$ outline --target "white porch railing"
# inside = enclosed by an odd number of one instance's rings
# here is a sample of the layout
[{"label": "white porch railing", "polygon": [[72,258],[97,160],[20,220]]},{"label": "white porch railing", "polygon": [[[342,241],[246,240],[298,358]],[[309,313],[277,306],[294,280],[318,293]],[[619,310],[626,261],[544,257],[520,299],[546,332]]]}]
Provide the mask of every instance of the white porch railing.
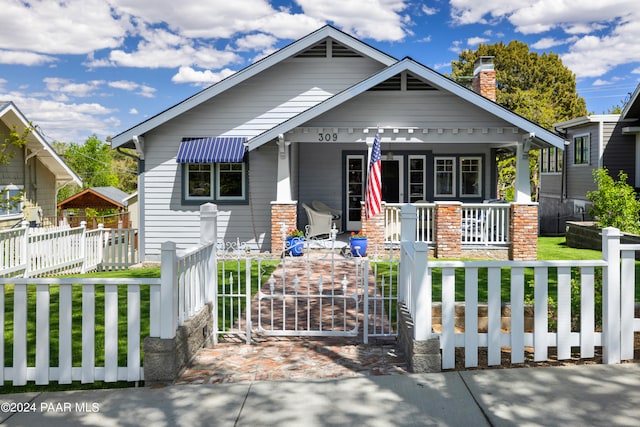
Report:
[{"label": "white porch railing", "polygon": [[466,203],[462,205],[462,245],[507,245],[509,242],[509,214],[510,206],[507,204],[494,204],[484,203],[472,204]]},{"label": "white porch railing", "polygon": [[[487,347],[488,365],[499,365],[501,361],[501,347],[510,347],[512,363],[524,363],[525,347],[534,347],[534,361],[547,360],[549,347],[556,347],[558,360],[571,358],[571,347],[580,347],[580,358],[593,358],[596,346],[603,346],[603,363],[616,363],[634,357],[634,332],[640,331],[640,319],[634,319],[635,289],[635,250],[640,250],[640,246],[620,245],[620,232],[616,229],[603,229],[603,259],[586,261],[427,261],[428,249],[426,243],[413,240],[412,219],[414,207],[406,206],[403,210],[407,232],[402,236],[399,287],[399,301],[412,316],[414,340],[440,339],[443,369],[455,368],[455,347],[464,347],[464,362],[467,367],[478,366],[478,348]],[[479,273],[486,269],[488,320],[487,332],[478,332],[478,299]],[[532,271],[534,284],[534,323],[532,332],[525,331],[524,321],[525,301],[525,274]],[[432,283],[437,270],[440,277],[442,313],[441,332],[435,333],[433,326],[432,305],[434,301]],[[602,330],[596,327],[595,313],[596,289],[595,268],[602,268]],[[551,294],[549,285],[552,280],[557,283],[557,317],[555,329],[549,327],[548,298]],[[577,284],[579,291],[579,330],[572,329],[572,286]],[[464,332],[455,331],[456,299],[463,301],[466,313],[473,313],[464,317]],[[511,309],[508,332],[503,332],[501,313],[502,303],[510,303]],[[464,298],[456,297],[456,282],[464,282]],[[503,301],[501,296],[504,285],[509,287],[510,301]],[[509,269],[508,279],[503,278],[503,269]]]},{"label": "white porch railing", "polygon": [[[462,203],[461,242],[464,246],[485,245],[505,246],[509,244],[509,204],[475,203]],[[421,241],[431,245],[434,241],[434,217],[435,203],[415,203],[416,211],[416,241]],[[387,203],[384,210],[385,220],[385,244],[399,244],[401,232],[401,208],[405,204],[395,203]]]},{"label": "white porch railing", "polygon": [[[433,242],[433,217],[435,204],[431,203],[416,203],[417,214],[416,219],[416,240],[428,243],[429,244]],[[384,211],[385,219],[385,244],[397,244],[400,242],[401,230],[401,207],[405,204],[397,203],[386,203]]]},{"label": "white porch railing", "polygon": [[14,276],[31,277],[64,273],[81,273],[97,269],[114,269],[125,268],[137,262],[137,254],[135,242],[136,229],[107,229],[100,227],[94,230],[87,230],[84,224],[80,227],[29,228],[26,223],[20,228],[0,231],[0,277],[10,277]]}]

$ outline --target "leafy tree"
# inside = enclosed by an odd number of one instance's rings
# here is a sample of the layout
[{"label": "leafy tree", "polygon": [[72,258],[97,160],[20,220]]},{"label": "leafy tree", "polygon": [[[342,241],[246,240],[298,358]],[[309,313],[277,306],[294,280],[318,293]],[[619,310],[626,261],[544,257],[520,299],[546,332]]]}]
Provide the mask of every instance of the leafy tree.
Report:
[{"label": "leafy tree", "polygon": [[[451,76],[454,80],[472,75],[474,62],[479,56],[493,56],[497,82],[496,95],[496,102],[514,112],[550,130],[555,123],[581,116],[587,113],[585,100],[577,94],[575,76],[562,62],[558,55],[550,52],[539,54],[531,51],[526,43],[514,40],[506,44],[502,42],[490,45],[480,44],[476,50],[466,50],[460,53],[458,61],[452,61],[452,72]],[[499,188],[505,189],[502,195],[512,195],[514,190],[505,190],[511,186],[514,180],[507,180],[515,175],[515,153],[502,153],[499,158]],[[531,178],[533,185],[532,197],[536,198],[538,185],[539,155],[538,150],[533,150],[529,153]]]},{"label": "leafy tree", "polygon": [[[114,186],[129,194],[137,189],[137,163],[135,159],[111,149],[109,145],[101,141],[94,135],[87,139],[84,144],[57,142],[52,143],[54,150],[65,159],[66,163],[82,178],[85,188],[103,186]],[[74,185],[69,185],[60,189],[58,193],[58,202],[66,199],[81,189]]]},{"label": "leafy tree", "polygon": [[640,203],[634,190],[627,182],[627,174],[619,170],[618,180],[614,181],[606,168],[601,168],[593,171],[593,176],[598,189],[587,193],[587,197],[592,203],[589,214],[598,219],[598,222],[601,227],[615,227],[625,232],[639,234],[640,230],[638,223],[640,208]]},{"label": "leafy tree", "polygon": [[[24,147],[27,143],[27,139],[33,130],[34,128],[30,122],[29,125],[20,132],[16,126],[13,126],[9,133],[0,144],[0,165],[8,165],[13,157],[17,154],[18,150]],[[7,197],[8,190],[0,192],[0,209],[5,210],[15,207],[22,200],[22,192],[10,197]]]}]

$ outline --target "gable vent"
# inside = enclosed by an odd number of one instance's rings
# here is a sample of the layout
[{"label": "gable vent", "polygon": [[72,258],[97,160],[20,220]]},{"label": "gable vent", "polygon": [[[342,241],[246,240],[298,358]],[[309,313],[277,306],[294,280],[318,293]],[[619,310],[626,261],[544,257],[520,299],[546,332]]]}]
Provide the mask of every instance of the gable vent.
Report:
[{"label": "gable vent", "polygon": [[401,90],[401,74],[397,74],[397,75],[390,78],[369,89],[371,91],[397,91]]},{"label": "gable vent", "polygon": [[407,73],[406,82],[406,86],[407,84],[406,90],[410,91],[413,90],[436,90],[436,88],[427,83],[410,73]]},{"label": "gable vent", "polygon": [[362,55],[347,47],[334,41],[332,44],[332,56],[335,57],[361,57]]},{"label": "gable vent", "polygon": [[327,45],[328,41],[326,40],[314,45],[297,55],[295,57],[308,58],[322,58],[326,57],[327,53]]}]

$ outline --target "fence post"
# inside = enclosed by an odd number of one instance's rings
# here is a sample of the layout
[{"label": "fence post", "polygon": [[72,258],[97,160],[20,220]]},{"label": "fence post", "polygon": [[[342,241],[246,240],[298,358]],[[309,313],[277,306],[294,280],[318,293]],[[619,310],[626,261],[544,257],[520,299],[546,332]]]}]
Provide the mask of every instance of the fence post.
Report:
[{"label": "fence post", "polygon": [[81,221],[80,226],[82,229],[80,240],[80,259],[82,259],[81,274],[86,274],[87,256],[87,252],[88,254],[87,247],[88,243],[86,235],[86,221]]},{"label": "fence post", "polygon": [[431,338],[432,330],[432,292],[427,273],[428,245],[424,242],[414,242],[415,252],[415,256],[411,282],[413,288],[412,297],[415,302],[415,310],[413,314],[414,320],[414,340],[426,340]]},{"label": "fence post", "polygon": [[31,265],[29,250],[29,225],[28,221],[24,220],[21,223],[21,227],[23,228],[24,232],[22,239],[20,264],[23,263],[25,264],[25,269],[23,275],[24,278],[30,277]]},{"label": "fence post", "polygon": [[[104,228],[104,223],[97,224],[100,231],[98,235],[98,239],[96,243],[97,254],[96,255],[96,262],[98,266],[105,261],[104,258],[105,257],[104,252],[107,243],[104,237],[107,232]],[[110,262],[115,262],[116,260],[111,259]],[[99,268],[100,271],[103,268]]]},{"label": "fence post", "polygon": [[205,283],[205,298],[207,303],[214,301],[217,291],[217,253],[216,249],[217,233],[217,218],[218,214],[217,205],[212,203],[206,203],[200,206],[200,243],[204,244],[212,242],[213,244],[207,264],[207,283]]},{"label": "fence post", "polygon": [[415,242],[416,238],[416,228],[417,210],[416,206],[410,204],[406,204],[401,207],[400,213],[401,221],[401,231],[400,240],[403,241]]},{"label": "fence post", "polygon": [[160,339],[171,339],[175,337],[177,326],[178,311],[177,300],[177,265],[176,246],[175,242],[170,241],[162,242],[161,249],[161,272],[160,311],[161,315],[160,326]]},{"label": "fence post", "polygon": [[620,294],[620,243],[621,233],[619,229],[612,227],[607,227],[602,230],[602,252],[603,260],[607,262],[607,266],[603,268],[602,309],[602,330],[603,364],[612,364],[619,363],[621,359],[621,313],[620,309],[621,305]]}]

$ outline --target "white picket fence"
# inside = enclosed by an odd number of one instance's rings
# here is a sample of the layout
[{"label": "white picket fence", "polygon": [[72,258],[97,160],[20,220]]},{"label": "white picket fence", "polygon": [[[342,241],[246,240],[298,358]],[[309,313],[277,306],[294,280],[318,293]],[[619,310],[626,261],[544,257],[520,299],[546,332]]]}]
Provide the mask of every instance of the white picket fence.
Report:
[{"label": "white picket fence", "polygon": [[[213,291],[216,285],[215,270],[216,257],[213,243],[205,243],[180,255],[172,241],[163,244],[161,277],[140,279],[50,278],[0,278],[0,367],[0,386],[10,380],[14,386],[24,385],[29,381],[42,386],[54,382],[66,385],[76,380],[84,383],[126,381],[132,382],[144,380],[144,370],[141,355],[142,333],[148,326],[148,336],[171,339],[176,336],[176,329],[213,299]],[[12,354],[9,359],[5,353],[6,340],[11,339]],[[13,327],[4,324],[8,312],[12,312]],[[118,331],[123,329],[127,331],[123,337]],[[57,357],[52,357],[52,348],[56,351]],[[13,305],[7,305],[12,298]]]},{"label": "white picket fence", "polygon": [[101,226],[97,229],[87,230],[84,221],[80,227],[31,228],[25,223],[18,229],[0,231],[0,277],[9,277],[13,276],[32,277],[64,273],[82,273],[97,269],[114,269],[125,268],[137,262],[137,252],[135,246],[135,229],[106,229]]},{"label": "white picket fence", "polygon": [[[478,349],[486,347],[489,365],[499,365],[501,361],[501,347],[510,347],[512,363],[523,363],[525,356],[525,347],[533,347],[535,361],[547,360],[550,347],[556,347],[558,360],[572,358],[571,347],[580,347],[580,358],[593,358],[596,346],[602,346],[604,363],[618,363],[622,360],[633,359],[634,343],[634,332],[640,331],[640,319],[634,318],[635,296],[635,252],[640,246],[620,245],[620,231],[612,228],[603,230],[603,259],[582,261],[427,261],[428,249],[426,243],[414,241],[415,207],[402,207],[403,223],[399,285],[399,301],[412,316],[414,340],[439,338],[443,369],[455,368],[455,348],[464,348],[464,360],[466,368],[478,366]],[[488,319],[487,332],[478,332],[478,300],[479,272],[482,268],[487,270]],[[533,269],[534,283],[534,325],[532,333],[525,331],[525,273],[526,269]],[[435,271],[441,274],[442,309],[441,332],[435,333],[433,327],[433,293],[432,284]],[[465,312],[463,332],[457,331],[455,321],[455,285],[457,275],[463,275]],[[548,312],[549,282],[551,277],[554,270],[557,287],[557,317],[555,331],[550,332]],[[572,330],[572,317],[571,306],[571,279],[580,281],[580,330]],[[602,268],[602,330],[596,328],[595,313],[595,268]],[[510,301],[502,301],[501,294],[503,269],[509,269]],[[501,316],[503,303],[509,303],[511,308],[510,322],[507,333],[502,331]]]}]

